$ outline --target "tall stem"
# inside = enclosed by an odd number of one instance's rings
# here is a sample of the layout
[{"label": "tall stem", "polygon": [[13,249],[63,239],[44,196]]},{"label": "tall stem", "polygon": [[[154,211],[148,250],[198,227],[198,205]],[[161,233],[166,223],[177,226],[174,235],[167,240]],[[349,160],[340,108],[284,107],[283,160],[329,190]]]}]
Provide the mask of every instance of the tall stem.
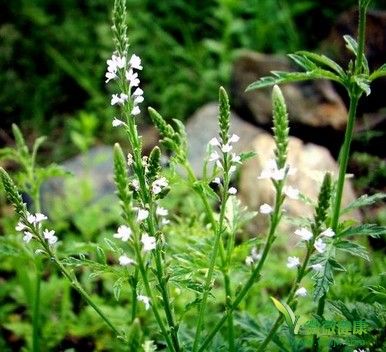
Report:
[{"label": "tall stem", "polygon": [[41,267],[40,258],[35,258],[36,277],[35,284],[35,289],[33,299],[32,323],[33,331],[33,352],[40,352],[40,303],[41,281]]}]

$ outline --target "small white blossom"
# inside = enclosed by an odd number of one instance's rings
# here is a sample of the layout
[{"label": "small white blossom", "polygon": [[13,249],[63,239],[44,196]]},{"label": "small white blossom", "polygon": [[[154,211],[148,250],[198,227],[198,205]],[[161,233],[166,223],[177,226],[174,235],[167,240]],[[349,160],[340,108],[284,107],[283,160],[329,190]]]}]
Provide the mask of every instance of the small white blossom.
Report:
[{"label": "small white blossom", "polygon": [[24,232],[23,240],[25,243],[29,243],[33,237],[33,234],[27,231]]},{"label": "small white blossom", "polygon": [[148,218],[149,214],[149,211],[145,209],[139,208],[138,210],[137,217],[137,221],[141,222],[142,221]]},{"label": "small white blossom", "polygon": [[295,200],[299,199],[299,190],[291,186],[285,186],[283,189],[284,194],[289,198]]},{"label": "small white blossom", "polygon": [[112,97],[111,101],[111,105],[122,105],[127,101],[129,97],[124,93],[120,93],[119,95],[117,94],[113,94]]},{"label": "small white blossom", "polygon": [[138,295],[137,297],[138,301],[140,301],[144,303],[146,311],[147,310],[150,308],[150,298],[146,296],[142,295]]},{"label": "small white blossom", "polygon": [[128,153],[127,156],[127,165],[129,166],[133,165],[134,160],[133,159],[133,155],[130,153]]},{"label": "small white blossom", "polygon": [[137,96],[133,99],[135,100],[133,101],[135,105],[142,103],[144,101],[144,97],[142,96]]},{"label": "small white blossom", "polygon": [[320,235],[322,236],[331,237],[335,236],[335,232],[330,228],[327,228],[327,229],[323,231]]},{"label": "small white blossom", "polygon": [[220,143],[217,138],[213,137],[215,138],[213,138],[209,141],[209,145],[214,146],[220,146]]},{"label": "small white blossom", "polygon": [[324,266],[320,263],[315,264],[311,265],[311,268],[315,271],[319,272],[322,271],[323,267]]},{"label": "small white blossom", "polygon": [[233,133],[231,137],[230,137],[228,142],[231,143],[237,143],[239,141],[240,137],[238,135],[234,134]]},{"label": "small white blossom", "polygon": [[121,255],[118,260],[119,260],[119,264],[122,266],[128,266],[135,263],[135,261],[127,256],[125,255]]},{"label": "small white blossom", "polygon": [[254,262],[254,261],[252,257],[253,256],[247,256],[245,259],[245,263],[247,266],[251,266]]},{"label": "small white blossom", "polygon": [[230,187],[232,188],[229,188],[228,192],[229,194],[234,195],[237,193],[237,189],[234,187]]},{"label": "small white blossom", "polygon": [[167,187],[168,186],[168,182],[166,178],[164,177],[163,177],[156,179],[152,184],[152,193],[156,195],[157,194],[161,193],[163,188]]},{"label": "small white blossom", "polygon": [[327,244],[326,246],[326,242],[325,244],[322,239],[317,239],[314,244],[315,249],[320,253],[322,253],[325,251]]},{"label": "small white blossom", "polygon": [[131,183],[131,186],[135,189],[133,190],[138,191],[140,188],[140,184],[138,179],[133,179]]},{"label": "small white blossom", "polygon": [[157,207],[156,211],[156,215],[161,216],[163,217],[168,215],[168,210],[164,208],[159,206],[160,207]]},{"label": "small white blossom", "polygon": [[255,262],[256,261],[257,261],[261,259],[262,255],[262,253],[261,252],[257,252],[257,248],[255,247],[253,247],[251,251],[251,256]]},{"label": "small white blossom", "polygon": [[138,106],[134,106],[131,112],[132,115],[135,116],[139,114],[141,113],[139,112],[141,112],[139,107]]},{"label": "small white blossom", "polygon": [[265,214],[265,215],[269,214],[273,212],[273,209],[269,204],[265,203],[260,206],[259,210],[261,214]]},{"label": "small white blossom", "polygon": [[144,92],[141,88],[138,87],[133,93],[132,95],[136,97],[137,96],[142,96]]},{"label": "small white blossom", "polygon": [[138,77],[138,73],[133,73],[135,72],[131,69],[125,72],[127,73],[125,75],[126,79],[129,83],[130,87],[137,87],[139,85],[140,81]]},{"label": "small white blossom", "polygon": [[226,144],[221,147],[221,151],[224,153],[226,153],[230,152],[233,148],[231,144],[229,143]]},{"label": "small white blossom", "polygon": [[130,57],[129,64],[133,69],[141,70],[144,68],[141,65],[141,61],[140,57],[134,54]]},{"label": "small white blossom", "polygon": [[209,162],[211,162],[216,161],[220,159],[220,157],[217,151],[213,151],[209,156],[209,160],[208,158]]},{"label": "small white blossom", "polygon": [[296,296],[305,297],[307,295],[307,291],[304,287],[300,287],[295,293]]},{"label": "small white blossom", "polygon": [[294,268],[300,266],[300,261],[298,257],[288,257],[287,262],[287,267],[291,269],[292,268]]},{"label": "small white blossom", "polygon": [[242,164],[241,163],[241,158],[240,156],[235,154],[236,153],[232,153],[232,155],[231,162],[236,163]]},{"label": "small white blossom", "polygon": [[233,166],[230,166],[229,171],[230,174],[234,173],[237,169],[235,165],[231,165]]},{"label": "small white blossom", "polygon": [[19,221],[16,226],[15,229],[15,230],[20,232],[26,229],[28,227],[25,224],[20,221]]},{"label": "small white blossom", "polygon": [[311,232],[307,229],[303,227],[304,228],[297,229],[294,233],[301,238],[301,239],[305,241],[309,241],[313,236],[312,232]]},{"label": "small white blossom", "polygon": [[221,184],[221,180],[220,177],[215,177],[212,182],[219,185]]},{"label": "small white blossom", "polygon": [[278,181],[285,179],[286,171],[285,167],[278,169],[276,161],[274,159],[270,159],[267,163],[265,168],[262,171],[258,179],[272,179]]},{"label": "small white blossom", "polygon": [[118,127],[125,124],[123,121],[116,118],[114,118],[112,122],[112,126],[114,127]]},{"label": "small white blossom", "polygon": [[143,250],[146,252],[150,251],[156,248],[156,241],[155,237],[150,236],[146,233],[144,233],[141,238],[141,242],[143,246]]},{"label": "small white blossom", "polygon": [[56,243],[58,239],[57,236],[54,235],[56,231],[52,230],[45,229],[43,233],[44,238],[47,240],[50,245],[52,245]]},{"label": "small white blossom", "polygon": [[223,169],[223,166],[220,160],[216,160],[215,162],[217,167],[221,169]]},{"label": "small white blossom", "polygon": [[118,77],[116,73],[117,72],[113,72],[107,71],[109,72],[106,72],[105,76],[106,78],[105,83],[107,83],[111,80],[116,79]]},{"label": "small white blossom", "polygon": [[125,242],[129,240],[131,237],[132,233],[131,229],[127,226],[126,225],[122,225],[118,227],[117,231],[118,232],[113,235],[114,238],[120,239]]},{"label": "small white blossom", "polygon": [[35,224],[36,224],[48,219],[47,216],[41,213],[36,213],[35,216]]}]

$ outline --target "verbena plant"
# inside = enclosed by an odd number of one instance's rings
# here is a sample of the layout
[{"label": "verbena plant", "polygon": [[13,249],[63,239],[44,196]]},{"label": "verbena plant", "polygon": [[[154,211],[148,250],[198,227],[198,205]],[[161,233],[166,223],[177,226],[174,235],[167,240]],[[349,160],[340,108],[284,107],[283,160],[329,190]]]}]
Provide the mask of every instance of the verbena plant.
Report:
[{"label": "verbena plant", "polygon": [[[295,336],[298,326],[295,312],[302,298],[309,294],[304,284],[309,276],[314,282],[313,297],[317,304],[315,314],[321,322],[324,318],[326,300],[336,272],[346,270],[337,255],[342,252],[369,260],[367,249],[351,239],[356,235],[378,237],[386,232],[385,228],[372,224],[357,224],[351,221],[341,221],[341,215],[353,209],[374,203],[385,195],[362,196],[342,210],[341,201],[358,101],[364,93],[369,94],[372,80],[386,75],[386,65],[370,73],[364,53],[365,21],[369,0],[359,0],[359,23],[358,40],[345,36],[347,46],[356,57],[345,70],[327,57],[309,52],[300,52],[289,56],[306,72],[273,72],[273,77],[265,77],[249,86],[249,90],[273,85],[273,128],[275,144],[274,156],[257,178],[271,180],[275,193],[274,205],[264,204],[259,208],[260,215],[269,217],[269,225],[264,241],[257,251],[261,239],[255,238],[240,244],[237,236],[245,223],[257,214],[247,212],[237,199],[237,190],[232,184],[232,176],[246,159],[254,157],[253,153],[234,154],[233,146],[240,138],[230,132],[230,108],[227,94],[222,87],[219,91],[218,137],[209,140],[202,179],[196,177],[188,160],[188,150],[184,127],[178,119],[168,122],[151,107],[149,113],[162,138],[160,142],[170,156],[170,173],[161,161],[161,149],[156,145],[148,156],[143,155],[141,137],[138,133],[136,121],[143,99],[143,92],[139,87],[138,72],[142,70],[141,58],[130,52],[126,23],[125,0],[115,0],[113,15],[114,53],[107,63],[106,83],[115,85],[118,92],[111,97],[111,105],[117,106],[117,116],[113,120],[113,126],[125,130],[131,151],[126,155],[117,143],[114,147],[114,176],[121,208],[122,222],[113,237],[106,239],[104,247],[98,247],[98,261],[84,257],[65,257],[61,255],[54,224],[47,225],[48,217],[40,212],[40,187],[43,180],[60,172],[54,167],[48,170],[36,168],[35,161],[40,138],[30,153],[18,128],[14,127],[16,150],[4,150],[3,154],[20,162],[23,167],[22,178],[17,181],[19,188],[2,168],[1,176],[8,199],[13,205],[19,218],[16,230],[23,233],[23,240],[30,249],[37,268],[45,262],[54,264],[75,289],[103,320],[125,347],[132,351],[152,351],[165,349],[172,352],[217,350],[240,351],[265,350],[270,343],[275,343],[280,350],[323,350],[317,334],[311,340]],[[269,275],[267,266],[278,235],[278,227],[284,216],[283,206],[287,198],[300,199],[299,191],[287,184],[287,177],[296,171],[287,162],[289,131],[286,105],[278,84],[311,79],[329,79],[341,84],[346,88],[350,98],[347,128],[339,160],[339,175],[336,181],[327,172],[322,183],[312,219],[303,220],[303,226],[294,232],[305,250],[301,259],[295,256],[288,257],[287,268],[296,270],[297,276],[284,297],[271,298],[280,315],[264,335],[250,345],[240,332],[240,314],[249,309],[243,302],[263,276]],[[193,238],[186,238],[182,251],[172,248],[174,231],[162,202],[172,188],[168,179],[176,169],[186,175],[185,182],[198,198],[204,211],[205,235],[193,233]],[[95,274],[111,274],[115,277],[114,294],[118,300],[123,286],[128,285],[131,291],[130,310],[131,330],[116,325],[93,299],[77,278],[74,267],[89,267]],[[158,347],[149,339],[140,339],[141,322],[137,319],[142,309],[138,302],[151,314],[162,337],[157,341]],[[36,290],[32,314],[34,351],[41,350],[39,318],[41,273],[37,270]],[[362,340],[345,343],[349,346],[363,347],[365,343],[381,346],[382,322],[369,319],[374,331]],[[347,319],[355,319],[354,311],[340,301],[332,301],[332,305]],[[280,327],[285,320],[288,326],[288,348],[280,339]],[[189,315],[178,307],[181,293],[194,297],[193,301],[184,302]],[[21,195],[21,191],[31,195],[32,205],[28,208]],[[217,320],[209,316],[215,312],[214,306],[223,310]],[[107,251],[119,265],[113,265],[105,259]],[[244,253],[247,247],[251,254],[239,260],[240,253]],[[370,307],[374,311],[380,309],[376,302]],[[382,293],[382,289],[377,287],[376,292]]]}]

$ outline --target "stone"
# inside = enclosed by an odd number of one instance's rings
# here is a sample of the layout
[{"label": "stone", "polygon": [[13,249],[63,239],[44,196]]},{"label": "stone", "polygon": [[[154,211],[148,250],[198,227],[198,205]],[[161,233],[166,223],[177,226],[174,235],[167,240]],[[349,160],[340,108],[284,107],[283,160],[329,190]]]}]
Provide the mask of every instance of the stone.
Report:
[{"label": "stone", "polygon": [[[270,55],[246,51],[236,60],[233,67],[232,80],[232,93],[236,111],[247,111],[255,123],[262,126],[267,125],[271,125],[272,117],[271,88],[267,88],[245,92],[247,86],[262,77],[271,75],[271,71],[286,71],[303,70],[300,68],[296,68],[290,59],[285,56],[279,55]],[[308,126],[312,128],[328,127],[334,130],[342,131],[345,127],[347,119],[347,110],[341,98],[335,91],[331,83],[325,80],[319,80],[292,84],[287,84],[280,86],[286,99],[290,120],[292,125]]]},{"label": "stone", "polygon": [[[202,177],[202,167],[208,143],[213,137],[218,137],[218,103],[213,102],[207,104],[200,108],[189,118],[186,126],[186,130],[188,139],[189,159],[195,173],[198,177]],[[263,133],[262,130],[243,120],[235,113],[231,111],[231,125],[230,132],[237,134],[240,138],[239,142],[234,144],[234,150],[237,154],[244,150],[255,139],[258,134]]]},{"label": "stone", "polygon": [[[320,186],[326,171],[330,171],[335,178],[338,173],[338,165],[326,148],[310,143],[306,144],[296,137],[290,137],[289,143],[288,164],[297,169],[296,174],[288,177],[287,184],[300,190],[301,193],[313,200],[317,200]],[[242,166],[240,174],[239,194],[241,199],[248,207],[252,211],[258,210],[261,204],[266,203],[272,205],[274,201],[274,190],[270,180],[257,180],[258,176],[268,160],[273,158],[274,142],[273,137],[267,133],[260,133],[252,142],[250,149],[256,152],[257,156],[246,163]],[[313,208],[309,205],[300,200],[296,200],[286,199],[284,206],[286,213],[289,217],[312,218],[313,214]],[[346,180],[342,204],[347,205],[356,198],[350,180]],[[261,215],[257,215],[253,229],[254,233],[259,233],[265,230],[268,224],[268,220],[267,216]],[[283,222],[280,231],[291,233],[295,229],[290,223]],[[361,218],[359,211],[355,211],[349,214],[350,219],[351,217],[360,222]]]}]

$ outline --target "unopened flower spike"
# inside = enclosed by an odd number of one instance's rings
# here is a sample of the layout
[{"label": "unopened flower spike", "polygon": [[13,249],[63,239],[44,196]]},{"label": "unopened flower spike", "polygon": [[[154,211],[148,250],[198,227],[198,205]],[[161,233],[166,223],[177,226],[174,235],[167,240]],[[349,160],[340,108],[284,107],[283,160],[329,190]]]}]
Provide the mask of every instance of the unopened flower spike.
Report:
[{"label": "unopened flower spike", "polygon": [[[219,128],[220,132],[219,132],[222,144],[224,146],[223,149],[228,143],[229,138],[230,118],[230,108],[228,95],[223,87],[220,87],[219,92]],[[225,149],[229,149],[229,145],[228,147]]]},{"label": "unopened flower spike", "polygon": [[279,87],[276,84],[273,88],[272,96],[273,104],[273,129],[275,142],[276,146],[275,153],[277,164],[278,169],[284,168],[286,164],[288,143],[289,137],[288,117],[287,110],[284,98],[282,93]]}]

